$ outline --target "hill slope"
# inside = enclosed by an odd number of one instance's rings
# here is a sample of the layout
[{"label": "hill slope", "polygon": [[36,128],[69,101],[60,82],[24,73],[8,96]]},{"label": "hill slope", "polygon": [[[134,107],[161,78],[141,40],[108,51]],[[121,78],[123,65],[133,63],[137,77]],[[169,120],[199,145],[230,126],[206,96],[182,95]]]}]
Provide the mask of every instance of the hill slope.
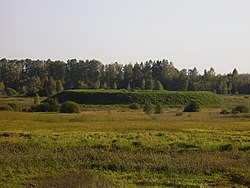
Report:
[{"label": "hill slope", "polygon": [[217,95],[213,93],[209,92],[181,92],[159,91],[135,91],[113,90],[66,90],[55,95],[51,98],[56,98],[60,103],[66,101],[74,101],[80,104],[100,104],[104,105],[117,104],[128,104],[136,102],[142,104],[146,102],[150,102],[155,104],[160,103],[167,105],[185,105],[191,101],[189,100],[196,100],[200,105],[205,106],[218,105],[222,104],[221,98]]}]

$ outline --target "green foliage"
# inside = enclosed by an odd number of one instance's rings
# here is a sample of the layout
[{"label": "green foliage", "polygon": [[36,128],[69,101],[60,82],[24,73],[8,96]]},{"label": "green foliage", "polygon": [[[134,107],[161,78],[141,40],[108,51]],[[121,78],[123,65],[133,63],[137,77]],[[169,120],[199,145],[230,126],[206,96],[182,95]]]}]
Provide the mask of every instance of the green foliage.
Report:
[{"label": "green foliage", "polygon": [[7,96],[17,96],[18,94],[19,93],[15,90],[11,88],[6,88],[6,91],[5,89]]},{"label": "green foliage", "polygon": [[154,86],[154,81],[151,79],[147,79],[145,83],[145,89],[148,90],[153,90]]},{"label": "green foliage", "polygon": [[152,103],[151,102],[147,102],[143,107],[143,111],[147,114],[151,114],[153,111],[154,107]]},{"label": "green foliage", "polygon": [[111,89],[117,89],[117,84],[118,83],[114,82]]},{"label": "green foliage", "polygon": [[51,96],[56,93],[56,81],[52,78],[54,77],[50,77],[48,78],[50,79],[46,80],[45,85],[45,89],[47,96]]},{"label": "green foliage", "polygon": [[130,82],[129,84],[128,82],[127,89],[127,90],[131,90]]},{"label": "green foliage", "polygon": [[13,108],[12,107],[8,105],[3,105],[5,106],[0,106],[0,111],[13,111]]},{"label": "green foliage", "polygon": [[38,105],[32,106],[31,107],[31,111],[36,112],[55,112],[59,111],[60,105],[57,100],[58,99],[53,99],[51,98],[47,100],[43,103]]},{"label": "green foliage", "polygon": [[233,149],[233,148],[232,144],[224,144],[226,145],[222,145],[219,147],[219,151],[223,151],[221,152],[226,151],[232,151]]},{"label": "green foliage", "polygon": [[49,112],[50,107],[48,103],[43,103],[38,105],[32,106],[31,107],[30,111],[35,112]]},{"label": "green foliage", "polygon": [[[99,89],[100,87],[100,81],[99,80],[94,83],[94,87],[92,88],[96,89]],[[117,87],[117,86],[116,85],[116,87]]]},{"label": "green foliage", "polygon": [[34,105],[39,105],[40,103],[40,97],[38,93],[37,92],[34,98]]},{"label": "green foliage", "polygon": [[238,110],[237,112],[235,108],[234,107],[231,111],[231,113],[235,115],[240,113]]},{"label": "green foliage", "polygon": [[241,113],[248,113],[249,111],[249,107],[244,105],[240,105],[236,106],[236,107],[232,109],[232,113],[234,114]]},{"label": "green foliage", "polygon": [[93,187],[100,188],[105,188],[114,187],[111,182],[110,182],[102,177],[99,176],[99,175],[83,171],[79,171],[81,172],[69,172],[65,174],[60,175],[50,178],[40,180],[35,183],[36,186],[34,186],[39,188],[44,187],[68,187],[66,188],[72,187],[70,188],[79,187],[86,187],[95,188]]},{"label": "green foliage", "polygon": [[192,101],[184,108],[184,112],[199,112],[200,110],[200,104],[199,106],[198,102],[194,101]]},{"label": "green foliage", "polygon": [[60,105],[57,100],[58,99],[48,98],[50,99],[46,100],[46,104],[47,102],[49,106],[49,112],[55,112],[59,111]]},{"label": "green foliage", "polygon": [[125,104],[138,103],[141,105],[145,104],[146,102],[150,102],[154,104],[160,103],[163,105],[185,105],[189,103],[191,99],[198,101],[199,105],[204,106],[218,105],[222,104],[222,100],[218,95],[208,92],[179,92],[157,91],[134,91],[112,90],[68,90],[57,94],[52,97],[55,98],[61,103],[67,101],[73,101],[79,104],[96,104],[94,105],[101,104],[105,105],[112,104]]},{"label": "green foliage", "polygon": [[2,80],[0,83],[0,92],[4,91],[5,87],[4,82]]},{"label": "green foliage", "polygon": [[59,92],[63,91],[64,89],[62,82],[59,80],[57,80],[56,83],[56,91]]},{"label": "green foliage", "polygon": [[145,89],[145,82],[146,84],[145,79],[142,79],[140,83],[140,89],[143,90]]},{"label": "green foliage", "polygon": [[76,103],[72,101],[67,101],[63,103],[62,103],[60,108],[60,112],[63,113],[79,113],[80,111],[79,105]]},{"label": "green foliage", "polygon": [[[79,114],[38,113],[0,112],[0,146],[1,150],[0,161],[4,161],[0,166],[0,187],[52,187],[56,186],[67,187],[79,187],[83,186],[90,187],[128,187],[132,184],[141,187],[202,187],[206,186],[223,187],[248,187],[250,167],[249,160],[250,155],[249,134],[249,118],[241,118],[235,119],[230,116],[226,118],[218,115],[218,109],[204,109],[204,112],[198,113],[191,118],[175,116],[176,109],[171,109],[163,116],[156,117],[129,110],[124,113],[114,107],[107,117],[107,111],[111,106],[92,106],[87,107],[92,110]],[[115,185],[105,183],[95,175],[106,178]],[[96,177],[82,172],[81,170],[93,172]],[[124,110],[128,106],[124,105]]]},{"label": "green foliage", "polygon": [[164,89],[164,88],[160,81],[158,79],[155,84],[155,90],[158,90],[163,91]]},{"label": "green foliage", "polygon": [[176,116],[182,116],[184,114],[182,112],[178,111],[177,113],[176,111]]},{"label": "green foliage", "polygon": [[78,85],[77,83],[79,89],[84,89],[88,88],[88,85],[83,81],[82,80],[78,81]]},{"label": "green foliage", "polygon": [[17,104],[12,102],[13,103],[8,103],[8,107],[9,106],[15,111],[22,111],[21,107]]},{"label": "green foliage", "polygon": [[220,113],[221,114],[225,114],[223,115],[230,114],[230,111],[226,109],[222,109]]},{"label": "green foliage", "polygon": [[132,109],[139,109],[140,108],[140,104],[138,103],[133,103],[129,105],[129,108]]},{"label": "green foliage", "polygon": [[0,93],[5,94],[5,88],[13,88],[21,94],[28,96],[34,96],[36,92],[41,96],[50,96],[65,89],[121,89],[136,90],[140,88],[142,90],[162,90],[163,88],[169,91],[212,91],[221,94],[250,94],[249,82],[250,74],[241,74],[235,69],[230,73],[224,75],[216,74],[214,69],[205,70],[203,75],[199,74],[197,68],[178,70],[172,63],[165,59],[132,64],[132,63],[123,65],[118,63],[104,64],[96,60],[81,60],[71,59],[66,62],[60,61],[23,59],[25,60],[9,60],[4,58],[0,60]]},{"label": "green foliage", "polygon": [[155,107],[155,114],[162,114],[164,111],[163,106],[159,103],[157,103]]}]

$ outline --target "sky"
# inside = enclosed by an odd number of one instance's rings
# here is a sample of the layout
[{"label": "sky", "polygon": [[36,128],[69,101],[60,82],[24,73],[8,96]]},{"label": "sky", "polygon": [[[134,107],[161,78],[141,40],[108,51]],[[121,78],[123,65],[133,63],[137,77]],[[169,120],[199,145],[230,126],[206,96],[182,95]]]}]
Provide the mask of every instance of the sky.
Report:
[{"label": "sky", "polygon": [[143,62],[147,60],[157,60],[166,59],[172,62],[179,69],[188,69],[196,67],[201,74],[206,69],[214,68],[216,72],[222,74],[231,72],[235,68],[241,73],[250,73],[250,0],[70,0],[0,0],[0,58],[17,59],[43,59],[62,60],[66,61],[73,58],[80,59],[96,59],[106,64],[116,62],[124,64],[128,63]]}]

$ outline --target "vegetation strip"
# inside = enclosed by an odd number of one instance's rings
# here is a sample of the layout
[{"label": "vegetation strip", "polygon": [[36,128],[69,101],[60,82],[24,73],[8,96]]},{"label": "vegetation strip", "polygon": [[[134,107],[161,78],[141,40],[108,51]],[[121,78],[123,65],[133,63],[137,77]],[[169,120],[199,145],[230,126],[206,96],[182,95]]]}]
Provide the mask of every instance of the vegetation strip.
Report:
[{"label": "vegetation strip", "polygon": [[102,90],[67,90],[69,91],[64,91],[57,94],[52,97],[55,98],[60,102],[70,101],[74,101],[80,104],[100,104],[104,105],[113,104],[124,104],[135,103],[144,104],[148,102],[155,104],[159,103],[166,105],[184,105],[188,104],[192,100],[197,101],[200,105],[205,106],[217,106],[222,104],[222,101],[219,96],[210,92],[179,92],[157,91],[138,91],[130,92],[132,91]]}]

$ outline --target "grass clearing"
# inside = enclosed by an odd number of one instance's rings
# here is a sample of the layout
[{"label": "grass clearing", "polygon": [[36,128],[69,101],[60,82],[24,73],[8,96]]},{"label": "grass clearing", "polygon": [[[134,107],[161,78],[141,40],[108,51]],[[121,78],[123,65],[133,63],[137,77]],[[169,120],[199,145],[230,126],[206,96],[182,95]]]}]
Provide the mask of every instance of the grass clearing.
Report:
[{"label": "grass clearing", "polygon": [[29,186],[46,187],[68,182],[77,187],[84,182],[90,187],[182,187],[248,187],[250,183],[250,127],[248,115],[234,117],[230,115],[221,115],[219,108],[203,108],[201,112],[193,113],[185,113],[181,116],[176,116],[178,108],[165,108],[163,114],[155,114],[147,115],[140,110],[130,110],[125,105],[117,106],[88,106],[84,105],[80,107],[84,110],[79,114],[41,113],[13,112],[0,112],[0,187],[25,187]]}]

